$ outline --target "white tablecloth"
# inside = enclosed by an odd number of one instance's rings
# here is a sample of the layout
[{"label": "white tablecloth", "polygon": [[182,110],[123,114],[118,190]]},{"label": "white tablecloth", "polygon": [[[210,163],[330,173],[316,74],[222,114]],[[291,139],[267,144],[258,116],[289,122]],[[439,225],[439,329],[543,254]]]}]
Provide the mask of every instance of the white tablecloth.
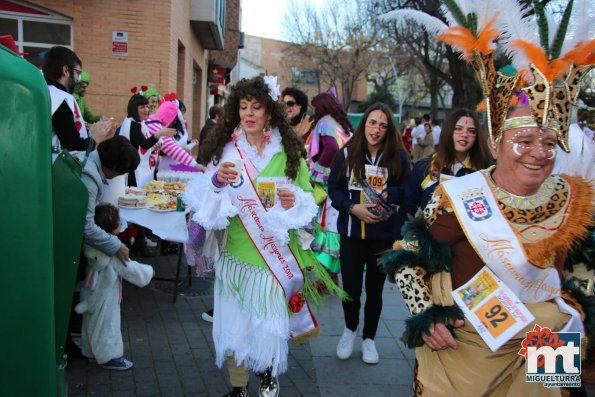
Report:
[{"label": "white tablecloth", "polygon": [[151,230],[157,236],[164,240],[181,243],[185,243],[188,239],[188,234],[186,225],[185,212],[179,212],[175,211],[169,212],[157,212],[147,209],[133,209],[120,207],[120,215],[128,222],[143,226]]}]

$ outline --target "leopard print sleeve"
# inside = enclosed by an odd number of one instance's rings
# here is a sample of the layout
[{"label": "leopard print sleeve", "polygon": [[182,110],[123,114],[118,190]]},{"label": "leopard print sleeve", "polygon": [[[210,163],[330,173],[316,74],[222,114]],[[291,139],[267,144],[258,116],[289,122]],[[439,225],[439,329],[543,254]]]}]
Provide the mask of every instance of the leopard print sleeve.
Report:
[{"label": "leopard print sleeve", "polygon": [[442,186],[438,186],[434,192],[430,200],[424,209],[424,218],[426,222],[426,226],[430,227],[439,216],[449,213],[454,212],[447,196],[444,192]]},{"label": "leopard print sleeve", "polygon": [[431,296],[431,290],[430,277],[428,273],[425,269],[415,266],[417,267],[403,267],[398,269],[395,273],[395,279],[405,303],[411,314],[414,315],[422,312],[432,305]]}]

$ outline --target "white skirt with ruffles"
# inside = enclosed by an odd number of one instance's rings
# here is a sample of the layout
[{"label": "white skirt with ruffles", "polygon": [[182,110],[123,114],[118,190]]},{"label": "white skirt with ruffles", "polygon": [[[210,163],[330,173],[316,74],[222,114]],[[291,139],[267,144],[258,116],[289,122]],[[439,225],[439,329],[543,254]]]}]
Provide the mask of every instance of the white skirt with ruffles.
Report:
[{"label": "white skirt with ruffles", "polygon": [[213,336],[216,353],[216,365],[221,368],[228,356],[233,355],[238,363],[242,363],[248,369],[260,374],[271,367],[273,376],[283,373],[287,370],[288,342],[290,338],[288,306],[283,291],[269,270],[245,263],[225,251],[215,265],[215,272]]}]

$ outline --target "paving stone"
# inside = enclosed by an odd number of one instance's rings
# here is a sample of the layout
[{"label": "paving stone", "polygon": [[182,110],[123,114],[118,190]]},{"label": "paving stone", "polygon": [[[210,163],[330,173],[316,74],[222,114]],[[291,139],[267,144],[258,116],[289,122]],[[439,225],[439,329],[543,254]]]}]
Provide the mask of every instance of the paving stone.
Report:
[{"label": "paving stone", "polygon": [[134,380],[137,382],[155,381],[156,375],[154,368],[136,368],[133,370]]},{"label": "paving stone", "polygon": [[[171,295],[152,287],[140,289],[126,284],[124,294],[122,325],[126,356],[136,363],[130,371],[118,373],[107,371],[84,360],[74,360],[68,372],[70,396],[143,397],[207,396],[220,397],[231,390],[226,369],[218,369],[214,363],[214,347],[212,339],[212,325],[200,319],[202,312],[213,307],[212,296],[180,297],[175,305],[171,303]],[[340,300],[335,297],[326,297],[324,307],[317,309],[317,318],[321,326],[321,336],[299,345],[289,344],[288,372],[280,377],[281,391],[284,397],[411,395],[413,350],[408,349],[399,341],[408,313],[397,291],[385,287],[383,312],[375,340],[382,360],[377,366],[368,366],[361,361],[359,336],[352,360],[343,362],[335,358],[336,345],[344,327],[343,313]],[[147,258],[158,264],[160,274],[175,271],[175,256]],[[251,374],[250,381],[250,395],[257,395],[259,379]],[[76,390],[76,383],[86,383],[87,391]]]}]

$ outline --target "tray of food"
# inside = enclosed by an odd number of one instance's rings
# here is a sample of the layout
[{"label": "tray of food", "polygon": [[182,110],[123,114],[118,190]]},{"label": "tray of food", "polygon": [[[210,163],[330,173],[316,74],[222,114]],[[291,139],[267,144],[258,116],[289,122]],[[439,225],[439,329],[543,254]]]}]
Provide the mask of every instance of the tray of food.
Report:
[{"label": "tray of food", "polygon": [[119,207],[124,208],[139,209],[143,208],[147,208],[147,197],[138,195],[131,194],[127,194],[118,198],[118,203]]},{"label": "tray of food", "polygon": [[151,206],[148,208],[152,211],[159,212],[168,212],[175,211],[177,206],[177,204],[176,200],[171,200],[162,203],[158,203]]}]

